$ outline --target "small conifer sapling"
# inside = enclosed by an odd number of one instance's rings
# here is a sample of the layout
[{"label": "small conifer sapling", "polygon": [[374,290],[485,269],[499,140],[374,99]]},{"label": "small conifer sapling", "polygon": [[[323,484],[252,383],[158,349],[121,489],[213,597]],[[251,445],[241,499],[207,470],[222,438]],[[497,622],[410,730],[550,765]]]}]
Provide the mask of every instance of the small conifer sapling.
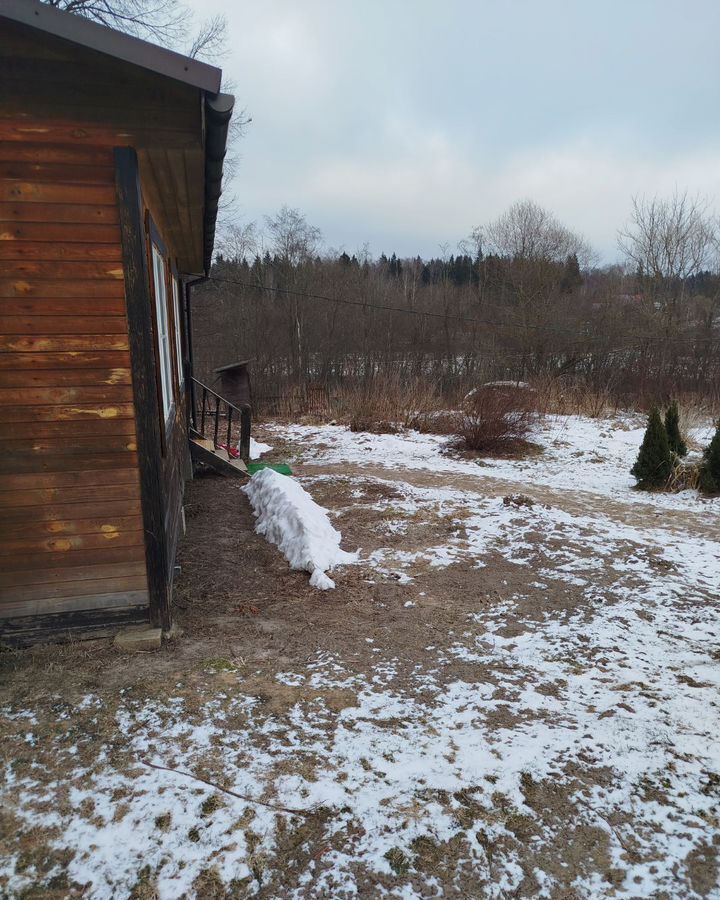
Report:
[{"label": "small conifer sapling", "polygon": [[638,486],[642,489],[662,488],[667,482],[673,467],[672,456],[665,427],[658,409],[654,406],[650,413],[648,423],[638,457],[631,471],[637,480]]},{"label": "small conifer sapling", "polygon": [[720,494],[720,420],[719,420],[713,437],[710,444],[705,452],[701,471],[700,484],[703,491],[710,494]]},{"label": "small conifer sapling", "polygon": [[677,401],[672,401],[666,412],[665,419],[665,426],[670,450],[678,456],[683,457],[687,455],[688,449],[680,430],[679,417],[679,411]]}]

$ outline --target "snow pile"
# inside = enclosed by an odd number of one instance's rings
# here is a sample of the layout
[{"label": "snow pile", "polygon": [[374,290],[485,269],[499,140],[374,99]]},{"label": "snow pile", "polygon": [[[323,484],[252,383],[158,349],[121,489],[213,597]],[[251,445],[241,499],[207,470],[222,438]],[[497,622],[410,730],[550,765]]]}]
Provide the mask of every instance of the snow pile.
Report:
[{"label": "snow pile", "polygon": [[263,454],[272,450],[273,449],[271,445],[257,441],[252,436],[250,438],[249,456],[251,460],[259,459]]},{"label": "snow pile", "polygon": [[337,565],[355,561],[357,555],[340,549],[341,534],[330,524],[326,510],[315,503],[310,496],[295,480],[269,469],[263,469],[253,475],[244,490],[250,500],[257,518],[256,531],[278,546],[293,569],[306,570],[311,574],[310,584],[322,590],[334,588],[336,583],[325,573]]}]

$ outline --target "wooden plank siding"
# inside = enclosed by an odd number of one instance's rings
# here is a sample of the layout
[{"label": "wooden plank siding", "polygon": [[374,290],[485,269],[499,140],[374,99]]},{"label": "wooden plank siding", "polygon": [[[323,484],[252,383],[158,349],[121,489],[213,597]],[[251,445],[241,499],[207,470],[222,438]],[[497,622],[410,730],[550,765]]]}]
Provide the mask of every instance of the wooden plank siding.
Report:
[{"label": "wooden plank siding", "polygon": [[109,611],[123,621],[147,618],[148,592],[129,339],[112,140],[93,143],[91,135],[61,139],[67,130],[56,123],[40,136],[6,119],[0,130],[0,192],[0,444],[3,450],[0,477],[0,619],[22,621],[26,632],[30,616],[76,616],[84,611]]},{"label": "wooden plank siding", "polygon": [[[139,153],[141,169],[146,169],[144,192],[153,201],[155,219],[185,272],[203,273],[204,169],[205,162],[202,93],[197,87],[157,74],[18,23],[5,23],[0,31],[0,83],[3,87],[0,103],[0,218],[4,230],[31,242],[54,241],[64,245],[82,242],[95,247],[104,242],[120,246],[116,215],[112,215],[114,198],[112,150],[117,147],[133,147]],[[93,272],[92,263],[114,261],[97,248],[78,259],[61,246],[58,257],[43,255],[29,247],[16,263],[45,262],[59,258]],[[66,232],[58,226],[72,226]]]},{"label": "wooden plank siding", "polygon": [[170,421],[162,422],[152,266],[148,265],[150,217],[163,238],[165,263],[190,277],[204,273],[205,183],[205,110],[203,89],[21,24],[4,21],[0,38],[0,302],[0,637],[53,639],[71,629],[90,627],[99,635],[107,624],[150,620],[168,630],[176,548],[181,530],[184,479],[191,475],[184,389],[179,383],[172,290],[168,282],[168,315],[174,408]]}]

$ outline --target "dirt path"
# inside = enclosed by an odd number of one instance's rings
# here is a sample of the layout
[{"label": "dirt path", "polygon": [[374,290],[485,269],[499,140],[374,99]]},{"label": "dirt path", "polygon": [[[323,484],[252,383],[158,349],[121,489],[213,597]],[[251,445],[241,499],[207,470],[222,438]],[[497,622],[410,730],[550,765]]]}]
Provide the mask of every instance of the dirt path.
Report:
[{"label": "dirt path", "polygon": [[521,493],[537,503],[551,505],[577,516],[598,514],[638,528],[656,527],[684,534],[690,533],[713,540],[720,538],[720,523],[714,510],[712,515],[702,511],[694,512],[671,508],[661,508],[634,498],[632,504],[612,499],[597,493],[555,489],[545,486],[479,474],[456,474],[443,471],[435,472],[422,469],[368,465],[305,463],[293,467],[299,476],[330,475],[348,478],[356,477],[373,478],[382,481],[406,483],[417,487],[455,490],[478,494],[487,497],[500,497]]}]

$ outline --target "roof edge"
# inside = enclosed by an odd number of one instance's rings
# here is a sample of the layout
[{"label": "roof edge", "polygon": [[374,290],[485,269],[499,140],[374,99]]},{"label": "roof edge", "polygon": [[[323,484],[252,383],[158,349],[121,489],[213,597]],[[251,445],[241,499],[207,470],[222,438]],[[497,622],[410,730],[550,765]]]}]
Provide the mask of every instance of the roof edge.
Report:
[{"label": "roof edge", "polygon": [[213,96],[205,94],[205,113],[206,127],[205,150],[205,194],[203,259],[205,274],[209,273],[212,258],[220,196],[222,192],[223,166],[226,153],[229,124],[233,111],[235,99],[231,94],[219,93]]},{"label": "roof edge", "polygon": [[37,0],[1,0],[0,17],[29,26],[95,51],[106,54],[178,81],[183,82],[217,95],[221,84],[221,70],[208,64],[85,18],[77,14],[55,8]]}]

